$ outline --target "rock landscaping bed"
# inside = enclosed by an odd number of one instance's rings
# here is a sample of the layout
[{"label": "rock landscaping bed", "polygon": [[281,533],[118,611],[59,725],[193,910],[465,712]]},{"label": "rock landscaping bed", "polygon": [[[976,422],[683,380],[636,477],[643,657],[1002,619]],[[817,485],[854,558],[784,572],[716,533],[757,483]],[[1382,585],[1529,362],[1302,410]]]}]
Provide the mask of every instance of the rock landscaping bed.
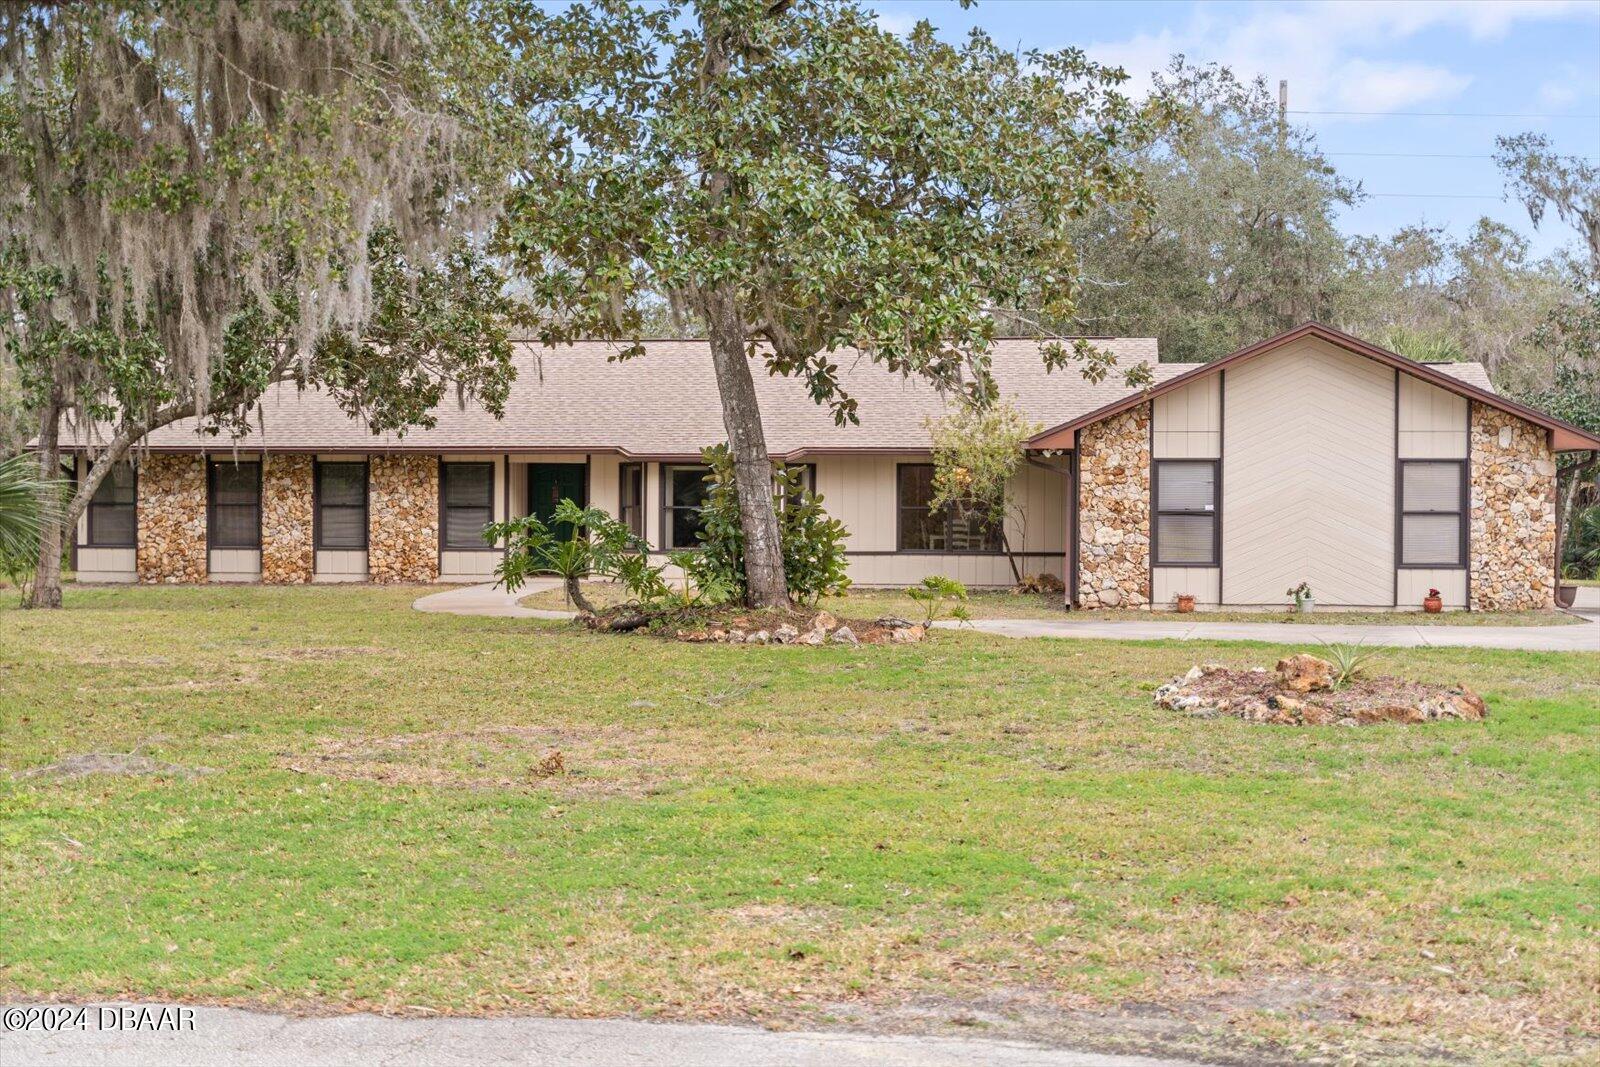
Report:
[{"label": "rock landscaping bed", "polygon": [[639,613],[637,608],[619,607],[591,616],[580,616],[580,621],[594,629],[635,631],[662,638],[693,643],[805,645],[809,646],[914,643],[924,640],[928,631],[924,625],[890,615],[871,620],[841,619],[826,611],[756,611],[732,607],[694,609],[651,615]]},{"label": "rock landscaping bed", "polygon": [[1314,656],[1299,654],[1279,660],[1273,672],[1261,667],[1241,670],[1217,664],[1194,665],[1186,674],[1156,689],[1156,705],[1197,718],[1215,718],[1226,714],[1252,722],[1285,725],[1313,726],[1328,725],[1355,726],[1389,723],[1414,724],[1443,720],[1480,721],[1488,714],[1483,698],[1465,686],[1446,688],[1391,676],[1358,677],[1339,681],[1334,664]]}]

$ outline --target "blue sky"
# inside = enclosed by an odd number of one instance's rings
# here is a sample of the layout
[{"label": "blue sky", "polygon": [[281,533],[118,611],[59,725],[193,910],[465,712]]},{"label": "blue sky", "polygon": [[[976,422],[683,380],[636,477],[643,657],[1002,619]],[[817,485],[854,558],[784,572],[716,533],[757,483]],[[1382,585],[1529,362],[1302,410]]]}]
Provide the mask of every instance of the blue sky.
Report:
[{"label": "blue sky", "polygon": [[1347,234],[1386,234],[1422,220],[1463,236],[1481,214],[1508,223],[1529,236],[1537,253],[1546,253],[1574,238],[1557,220],[1549,219],[1535,233],[1522,206],[1502,200],[1502,181],[1490,157],[1496,135],[1532,130],[1547,133],[1561,152],[1600,159],[1600,0],[1445,0],[1332,0],[1291,3],[1158,0],[1105,3],[1082,0],[981,0],[968,10],[945,0],[874,0],[884,27],[900,32],[925,17],[950,38],[980,25],[1004,45],[1025,48],[1084,47],[1093,58],[1125,67],[1138,88],[1177,51],[1197,62],[1223,61],[1241,74],[1289,80],[1290,110],[1294,121],[1311,126],[1332,162],[1373,196],[1340,221]]}]

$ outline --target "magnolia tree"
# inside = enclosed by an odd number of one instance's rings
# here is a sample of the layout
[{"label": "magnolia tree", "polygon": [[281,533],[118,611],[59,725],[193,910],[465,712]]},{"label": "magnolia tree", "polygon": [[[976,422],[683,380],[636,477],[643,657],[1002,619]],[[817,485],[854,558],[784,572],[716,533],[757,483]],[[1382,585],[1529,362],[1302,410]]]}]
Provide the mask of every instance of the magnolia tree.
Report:
[{"label": "magnolia tree", "polygon": [[502,282],[471,243],[502,205],[509,162],[523,153],[521,115],[506,107],[507,50],[492,31],[506,21],[493,0],[473,6],[373,0],[355,8],[312,1],[263,4],[170,0],[83,4],[16,3],[0,7],[0,337],[35,422],[41,470],[56,475],[63,418],[98,427],[95,462],[42,544],[32,603],[58,606],[60,542],[108,471],[155,428],[194,416],[217,434],[245,429],[264,390],[277,382],[324,387],[376,429],[400,429],[420,421],[448,389],[498,405],[511,375]]},{"label": "magnolia tree", "polygon": [[[976,31],[960,45],[942,42],[925,22],[903,37],[882,30],[871,12],[848,0],[677,0],[645,8],[619,3],[580,3],[556,14],[533,9],[517,36],[532,70],[522,97],[540,127],[555,131],[544,151],[529,156],[504,224],[502,245],[551,319],[543,338],[553,344],[579,335],[635,340],[660,294],[706,327],[737,489],[749,604],[762,607],[788,603],[769,460],[753,373],[795,378],[842,423],[856,421],[856,403],[841,382],[840,351],[983,401],[994,395],[987,360],[999,312],[1027,324],[1071,322],[1078,285],[1070,222],[1105,202],[1140,203],[1139,175],[1128,160],[1169,118],[1162,99],[1135,105],[1117,91],[1125,76],[1074,51],[1013,53]],[[1046,337],[1045,360],[1101,378],[1115,360],[1097,349]],[[642,346],[619,343],[619,358],[638,356]]]},{"label": "magnolia tree", "polygon": [[968,403],[940,419],[927,423],[933,447],[932,508],[975,518],[986,525],[998,529],[1015,580],[1021,583],[1022,575],[1006,531],[1008,520],[1026,520],[1016,493],[1016,478],[1024,461],[1024,444],[1041,429],[1007,399],[984,406]]}]

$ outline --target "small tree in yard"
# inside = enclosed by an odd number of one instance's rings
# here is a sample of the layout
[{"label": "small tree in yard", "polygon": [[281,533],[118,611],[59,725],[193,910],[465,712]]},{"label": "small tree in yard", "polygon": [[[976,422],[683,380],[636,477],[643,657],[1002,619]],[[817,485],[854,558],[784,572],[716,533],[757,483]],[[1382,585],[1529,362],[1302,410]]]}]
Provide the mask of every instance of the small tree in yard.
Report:
[{"label": "small tree in yard", "polygon": [[974,515],[988,526],[997,527],[1015,580],[1020,583],[1022,576],[1006,531],[1007,519],[1024,517],[1015,493],[1015,479],[1024,461],[1023,445],[1040,430],[1007,399],[988,405],[968,403],[941,419],[929,420],[928,427],[932,439],[934,467],[931,507],[961,516]]},{"label": "small tree in yard", "polygon": [[322,387],[379,431],[420,424],[448,389],[498,408],[511,377],[502,282],[473,244],[502,204],[510,161],[521,154],[521,122],[498,85],[509,53],[491,30],[503,13],[497,0],[468,6],[372,0],[355,7],[312,0],[272,3],[107,0],[96,4],[0,4],[0,336],[37,429],[38,463],[48,478],[59,470],[61,422],[98,425],[94,462],[58,522],[42,531],[32,605],[60,606],[60,544],[109,470],[156,428],[197,416],[212,433],[242,433],[260,413],[256,401],[274,383]]},{"label": "small tree in yard", "polygon": [[[1140,186],[1129,152],[1149,142],[1170,115],[1162,98],[1138,106],[1117,92],[1126,75],[1089,61],[1081,51],[1013,53],[976,31],[961,45],[944,44],[924,22],[902,38],[882,30],[871,11],[850,0],[681,0],[642,8],[619,3],[579,3],[558,14],[531,8],[519,37],[536,72],[523,99],[541,123],[555,131],[545,151],[529,156],[500,243],[551,317],[543,339],[553,344],[579,335],[634,340],[661,294],[706,325],[734,470],[749,605],[780,606],[788,602],[771,471],[751,364],[771,375],[794,377],[843,424],[857,420],[856,404],[843,387],[835,352],[850,346],[887,369],[974,396],[993,395],[987,360],[999,313],[1028,325],[1073,321],[1078,259],[1068,230],[1072,220],[1109,201],[1139,202]],[[1115,359],[1091,346],[1043,335],[1050,365],[1078,362],[1086,376],[1102,377]],[[643,353],[636,343],[619,346],[619,359]]]}]

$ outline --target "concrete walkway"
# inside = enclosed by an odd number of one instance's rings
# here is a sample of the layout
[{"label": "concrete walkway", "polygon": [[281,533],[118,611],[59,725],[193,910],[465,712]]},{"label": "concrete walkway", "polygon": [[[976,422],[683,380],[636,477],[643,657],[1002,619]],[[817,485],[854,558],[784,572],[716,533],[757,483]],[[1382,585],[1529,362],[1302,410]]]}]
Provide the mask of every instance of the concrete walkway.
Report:
[{"label": "concrete walkway", "polygon": [[[1142,641],[1173,640],[1255,641],[1304,646],[1324,641],[1382,647],[1465,647],[1555,651],[1600,652],[1600,616],[1585,616],[1585,623],[1563,626],[1365,625],[1223,622],[1097,621],[1087,614],[1076,618],[1024,620],[976,620],[970,628],[999,636]],[[491,585],[463,587],[424,596],[412,604],[419,611],[502,617],[570,619],[573,612],[529,609],[517,602],[532,593],[560,587],[558,579],[537,579],[515,595]],[[940,622],[939,627],[957,628],[954,622]]]},{"label": "concrete walkway", "polygon": [[[1589,617],[1581,624],[1544,626],[1398,625],[1367,625],[1207,622],[1192,623],[1127,621],[1099,622],[1091,618],[1051,620],[977,620],[970,625],[978,631],[1009,637],[1150,641],[1163,640],[1200,641],[1256,641],[1305,646],[1321,642],[1388,647],[1459,647],[1600,653],[1600,618]],[[942,621],[938,626],[951,627],[957,624]]]},{"label": "concrete walkway", "polygon": [[119,1032],[101,1027],[99,1006],[88,1007],[88,1026],[51,1033],[32,1030],[0,1033],[0,1062],[6,1067],[132,1065],[171,1067],[365,1067],[372,1064],[441,1067],[517,1064],[580,1067],[659,1065],[663,1067],[955,1067],[978,1063],[1000,1067],[1196,1067],[1183,1061],[1087,1053],[1011,1041],[976,1038],[880,1036],[835,1032],[780,1032],[720,1025],[661,1024],[624,1020],[528,1018],[388,1018],[369,1014],[298,1018],[233,1009],[200,1007],[190,1008],[192,1029],[178,1032]]},{"label": "concrete walkway", "polygon": [[422,612],[517,618],[572,619],[575,612],[533,609],[521,606],[518,601],[536,593],[560,588],[561,580],[557,578],[534,578],[517,593],[509,593],[504,588],[491,584],[460,587],[426,595],[413,602],[413,607]]}]

